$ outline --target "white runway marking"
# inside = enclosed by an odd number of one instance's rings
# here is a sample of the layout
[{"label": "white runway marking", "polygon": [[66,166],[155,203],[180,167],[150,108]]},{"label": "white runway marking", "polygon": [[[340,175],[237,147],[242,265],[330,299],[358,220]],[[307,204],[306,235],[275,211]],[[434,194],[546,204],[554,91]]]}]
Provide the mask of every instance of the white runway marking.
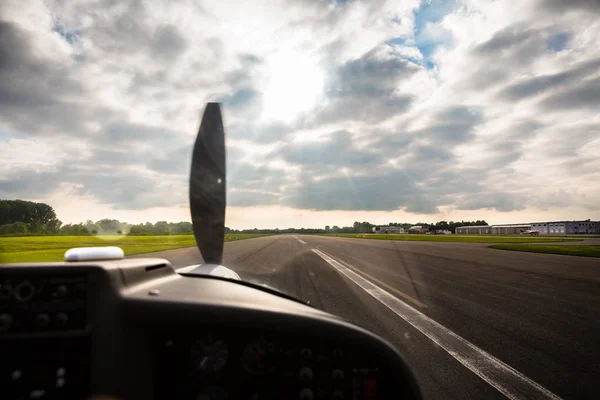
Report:
[{"label": "white runway marking", "polygon": [[468,341],[402,301],[345,266],[331,256],[318,249],[311,249],[318,255],[337,270],[414,327],[427,337],[446,351],[458,361],[508,398],[515,400],[536,398],[541,399],[561,399],[558,396],[513,368]]},{"label": "white runway marking", "polygon": [[293,239],[294,238],[300,242],[300,243],[305,244],[307,243],[305,242],[301,239],[300,240],[297,236],[293,235]]}]

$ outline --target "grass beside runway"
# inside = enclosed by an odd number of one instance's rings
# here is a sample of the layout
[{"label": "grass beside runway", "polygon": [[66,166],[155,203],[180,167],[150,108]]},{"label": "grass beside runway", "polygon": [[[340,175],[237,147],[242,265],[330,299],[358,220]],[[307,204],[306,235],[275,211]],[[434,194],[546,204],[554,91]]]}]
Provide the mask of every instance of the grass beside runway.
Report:
[{"label": "grass beside runway", "polygon": [[577,241],[582,239],[566,239],[562,237],[517,236],[496,236],[478,235],[434,235],[412,234],[347,234],[326,234],[322,236],[368,239],[407,241],[453,242],[482,243],[545,243],[558,242]]},{"label": "grass beside runway", "polygon": [[596,257],[600,258],[600,245],[554,245],[550,244],[536,245],[511,245],[502,244],[489,246],[491,248],[505,250],[528,252],[553,254],[568,255],[590,257]]},{"label": "grass beside runway", "polygon": [[[117,246],[122,248],[126,256],[144,253],[196,246],[194,235],[164,235],[162,236],[32,236],[10,237],[0,237],[0,263],[62,261],[65,251],[73,247]],[[267,236],[262,234],[225,234],[225,241],[232,241]]]}]

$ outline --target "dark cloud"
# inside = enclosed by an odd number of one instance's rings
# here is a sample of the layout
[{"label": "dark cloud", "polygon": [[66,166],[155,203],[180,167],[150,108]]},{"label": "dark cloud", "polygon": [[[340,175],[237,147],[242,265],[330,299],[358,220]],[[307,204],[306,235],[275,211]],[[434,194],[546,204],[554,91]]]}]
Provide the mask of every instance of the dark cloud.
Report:
[{"label": "dark cloud", "polygon": [[523,70],[540,59],[545,54],[550,52],[549,42],[557,33],[556,28],[536,29],[530,28],[528,24],[514,24],[496,33],[488,40],[475,47],[472,51],[477,67],[475,71],[468,75],[469,80],[473,79],[479,83],[468,82],[468,86],[476,90],[480,90],[501,82],[510,77],[511,67],[517,67]]},{"label": "dark cloud", "polygon": [[517,137],[524,138],[532,137],[537,132],[545,126],[541,123],[535,120],[527,120],[525,121],[517,122],[509,128],[512,135]]},{"label": "dark cloud", "polygon": [[408,94],[398,94],[396,90],[400,81],[413,75],[418,69],[408,62],[385,53],[380,49],[375,49],[357,60],[350,61],[336,69],[329,78],[326,89],[329,100],[328,105],[317,112],[316,123],[329,123],[346,120],[357,120],[365,122],[381,122],[393,116],[403,114],[411,104],[412,96]]},{"label": "dark cloud", "polygon": [[362,97],[358,92],[354,95],[348,94],[342,97],[334,95],[329,106],[324,109],[317,114],[317,120],[319,124],[324,124],[350,120],[371,123],[377,123],[382,122],[394,116],[402,114],[406,112],[412,101],[412,96],[408,95],[393,97],[394,96],[380,98],[368,97]]},{"label": "dark cloud", "polygon": [[474,49],[474,53],[481,56],[487,56],[491,55],[494,56],[501,52],[522,46],[527,42],[535,38],[539,35],[539,31],[533,30],[524,30],[522,26],[512,26],[497,33],[489,40],[479,45]]},{"label": "dark cloud", "polygon": [[374,151],[367,149],[358,149],[353,142],[353,136],[349,132],[343,131],[338,131],[328,135],[325,140],[315,142],[293,143],[276,152],[282,155],[285,161],[296,165],[316,167],[324,166],[328,166],[360,168],[381,160],[380,156]]},{"label": "dark cloud", "polygon": [[227,195],[227,205],[235,207],[239,206],[242,207],[248,207],[264,205],[271,205],[279,203],[279,196],[274,194],[262,192],[252,191],[241,191],[238,190],[234,191],[229,191]]},{"label": "dark cloud", "polygon": [[0,102],[2,108],[37,107],[51,106],[55,103],[56,99],[66,95],[79,94],[82,90],[81,86],[75,81],[68,78],[69,72],[65,66],[42,59],[35,55],[31,44],[33,40],[31,34],[12,23],[0,20]]},{"label": "dark cloud", "polygon": [[406,173],[412,177],[419,178],[422,187],[427,188],[428,195],[440,203],[437,204],[449,204],[446,200],[458,194],[478,193],[484,191],[482,184],[488,175],[488,170],[475,166],[467,168],[458,168],[449,163],[435,165],[435,171],[431,171],[428,164],[409,165],[406,169]]},{"label": "dark cloud", "polygon": [[34,39],[31,33],[12,23],[0,20],[0,116],[4,122],[16,130],[33,134],[61,134],[76,133],[80,135],[89,132],[88,123],[98,121],[109,121],[116,117],[123,117],[119,113],[102,106],[84,103],[76,100],[89,94],[77,77],[78,70],[63,60],[42,58],[35,52],[32,44]]},{"label": "dark cloud", "polygon": [[484,62],[482,66],[474,73],[465,78],[466,87],[474,89],[479,91],[488,89],[499,84],[505,83],[510,75],[510,71],[500,66],[494,65],[488,62]]},{"label": "dark cloud", "polygon": [[135,210],[153,207],[170,206],[184,202],[188,184],[183,180],[168,181],[156,179],[123,169],[102,167],[86,168],[63,165],[58,168],[49,172],[28,172],[12,175],[8,179],[0,181],[0,193],[9,198],[42,198],[56,190],[63,183],[77,184],[76,193],[83,195],[91,195],[103,202],[111,205],[116,209],[124,209]]},{"label": "dark cloud", "polygon": [[255,123],[252,121],[247,121],[244,123],[240,123],[228,126],[228,137],[235,139],[240,139],[249,140],[256,143],[265,144],[271,144],[276,143],[282,140],[286,137],[294,132],[295,127],[285,123],[279,122],[259,123]]},{"label": "dark cloud", "polygon": [[417,145],[411,147],[409,154],[410,159],[406,162],[424,163],[447,162],[451,161],[454,157],[452,153],[441,146],[437,145]]},{"label": "dark cloud", "polygon": [[338,69],[337,74],[330,90],[334,93],[343,95],[359,93],[368,96],[374,96],[387,95],[394,91],[399,81],[410,76],[417,71],[412,64],[398,58],[393,57],[387,54],[381,54],[375,51],[371,51],[364,56],[357,60],[350,61]]},{"label": "dark cloud", "polygon": [[500,92],[500,96],[510,101],[519,100],[536,95],[542,92],[568,82],[569,78],[569,73],[560,73],[551,75],[536,77],[510,86]]},{"label": "dark cloud", "polygon": [[94,15],[93,23],[78,30],[82,36],[88,38],[93,41],[95,49],[100,52],[95,57],[105,57],[109,54],[117,54],[121,56],[128,56],[134,54],[145,54],[155,62],[159,60],[162,62],[171,63],[187,49],[188,43],[176,26],[171,24],[157,25],[151,22],[156,18],[151,14],[155,11],[152,7],[147,7],[141,0],[111,1],[76,3],[70,5],[73,15]]},{"label": "dark cloud", "polygon": [[181,35],[178,29],[173,25],[164,25],[158,27],[154,33],[150,44],[151,52],[151,56],[154,56],[162,58],[171,62],[182,54],[187,47],[187,41]]},{"label": "dark cloud", "polygon": [[492,170],[495,168],[502,169],[521,158],[523,154],[522,143],[516,140],[509,140],[507,141],[498,141],[491,144],[490,148],[486,150],[486,155],[485,159],[486,167]]},{"label": "dark cloud", "polygon": [[501,192],[488,192],[481,193],[472,193],[465,197],[460,201],[458,201],[456,208],[460,210],[477,210],[487,208],[494,209],[500,212],[506,212],[522,210],[526,208],[528,198],[522,194]]},{"label": "dark cloud", "polygon": [[146,22],[149,16],[143,2],[139,0],[126,1],[79,3],[73,3],[73,15],[95,15],[94,24],[81,30],[83,35],[92,39],[95,47],[105,53],[116,53],[125,55],[141,53],[153,44],[152,32]]},{"label": "dark cloud", "polygon": [[323,210],[382,210],[389,211],[404,207],[409,212],[434,213],[438,211],[435,206],[435,199],[429,199],[424,191],[401,169],[379,169],[366,175],[358,176],[338,176],[315,181],[306,176],[299,184],[284,195],[283,202],[292,207],[304,209]]},{"label": "dark cloud", "polygon": [[433,119],[435,124],[423,129],[412,132],[415,136],[428,139],[432,142],[439,146],[456,144],[467,141],[473,137],[473,130],[475,126],[483,121],[483,117],[478,109],[462,106],[451,106],[436,113]]},{"label": "dark cloud", "polygon": [[[435,158],[451,159],[446,150],[472,139],[474,128],[485,120],[479,108],[460,106],[450,106],[433,113],[431,120],[433,124],[417,130],[398,131],[391,134],[381,136],[373,146],[388,155],[410,153],[417,151],[413,156],[420,158],[418,153],[419,149],[429,153]],[[429,145],[423,146],[424,141]]]},{"label": "dark cloud", "polygon": [[189,143],[172,151],[162,155],[156,155],[156,158],[149,160],[146,164],[148,168],[158,172],[179,175],[187,177],[190,171],[193,148],[192,143]]},{"label": "dark cloud", "polygon": [[600,105],[600,78],[580,83],[577,87],[560,92],[547,98],[540,103],[542,107],[548,110],[577,110],[586,109],[597,110]]},{"label": "dark cloud", "polygon": [[81,194],[90,194],[104,202],[110,204],[116,209],[139,210],[154,207],[162,207],[185,203],[187,199],[187,181],[183,179],[168,181],[158,178],[149,178],[138,173],[119,170],[114,170],[100,173],[97,171],[67,174],[60,179],[69,182],[83,182],[83,187],[78,190]]},{"label": "dark cloud", "polygon": [[595,12],[600,12],[600,1],[596,0],[541,0],[540,4],[543,9],[551,10],[557,12],[566,12],[571,10],[578,9]]},{"label": "dark cloud", "polygon": [[519,100],[540,94],[552,89],[558,88],[578,81],[585,77],[595,73],[600,69],[600,58],[576,65],[570,70],[555,74],[540,76],[520,81],[505,88],[498,94],[504,99],[512,101]]},{"label": "dark cloud", "polygon": [[238,162],[234,161],[228,162],[227,171],[227,187],[233,189],[242,189],[247,190],[251,189],[269,192],[279,192],[281,186],[291,182],[284,170],[258,165],[244,161]]},{"label": "dark cloud", "polygon": [[157,146],[157,149],[165,150],[165,145],[169,148],[176,144],[178,138],[186,137],[180,133],[161,126],[152,126],[124,121],[120,121],[107,124],[103,126],[100,132],[96,136],[99,142],[103,142],[109,144],[115,144],[124,145],[129,144],[133,146],[138,145],[142,145],[151,143]]},{"label": "dark cloud", "polygon": [[397,154],[405,153],[408,149],[409,146],[415,139],[411,131],[395,130],[391,132],[381,131],[375,136],[375,140],[372,144],[373,148],[381,152],[387,156]]},{"label": "dark cloud", "polygon": [[56,189],[59,183],[56,173],[50,173],[46,172],[38,173],[31,171],[13,173],[9,176],[5,176],[0,181],[0,191],[2,198],[28,198],[32,196],[39,197],[43,197]]}]

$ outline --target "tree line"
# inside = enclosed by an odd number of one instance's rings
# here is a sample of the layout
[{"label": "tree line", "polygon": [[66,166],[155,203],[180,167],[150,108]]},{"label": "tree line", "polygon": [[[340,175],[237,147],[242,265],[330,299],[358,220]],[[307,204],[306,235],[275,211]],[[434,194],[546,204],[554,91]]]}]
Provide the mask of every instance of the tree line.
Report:
[{"label": "tree line", "polygon": [[[149,222],[137,224],[131,224],[113,219],[102,219],[95,222],[90,220],[76,224],[62,224],[52,207],[46,204],[20,200],[0,200],[0,235],[49,235],[53,234],[72,235],[166,235],[193,234],[192,224],[186,221],[178,222],[159,221],[154,223]],[[357,221],[350,226],[340,227],[336,225],[332,226],[326,225],[323,230],[319,228],[253,229],[245,229],[241,230],[225,227],[225,234],[246,233],[273,234],[295,233],[302,234],[338,233],[371,233],[376,225],[365,221],[361,222]],[[420,226],[433,232],[444,230],[448,230],[454,233],[456,228],[462,226],[489,225],[483,219],[474,221],[441,221],[434,223],[424,223],[390,222],[387,226],[395,226],[407,229],[413,226]]]},{"label": "tree line", "polygon": [[62,224],[52,207],[46,204],[20,200],[0,200],[0,234],[10,234],[25,235],[30,233],[47,234],[58,233]]}]

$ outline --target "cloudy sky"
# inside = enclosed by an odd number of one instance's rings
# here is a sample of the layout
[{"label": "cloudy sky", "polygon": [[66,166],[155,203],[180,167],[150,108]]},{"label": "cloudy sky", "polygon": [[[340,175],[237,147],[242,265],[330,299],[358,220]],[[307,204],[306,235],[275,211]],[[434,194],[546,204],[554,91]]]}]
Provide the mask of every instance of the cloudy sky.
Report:
[{"label": "cloudy sky", "polygon": [[0,1],[0,177],[0,197],[49,202],[64,223],[109,217],[126,221],[189,220],[187,185],[192,145],[206,101],[222,102],[228,149],[228,225],[234,228],[347,225],[356,220],[373,222],[484,219],[495,223],[553,219],[600,218],[600,0],[471,1],[247,1],[35,1]]}]

